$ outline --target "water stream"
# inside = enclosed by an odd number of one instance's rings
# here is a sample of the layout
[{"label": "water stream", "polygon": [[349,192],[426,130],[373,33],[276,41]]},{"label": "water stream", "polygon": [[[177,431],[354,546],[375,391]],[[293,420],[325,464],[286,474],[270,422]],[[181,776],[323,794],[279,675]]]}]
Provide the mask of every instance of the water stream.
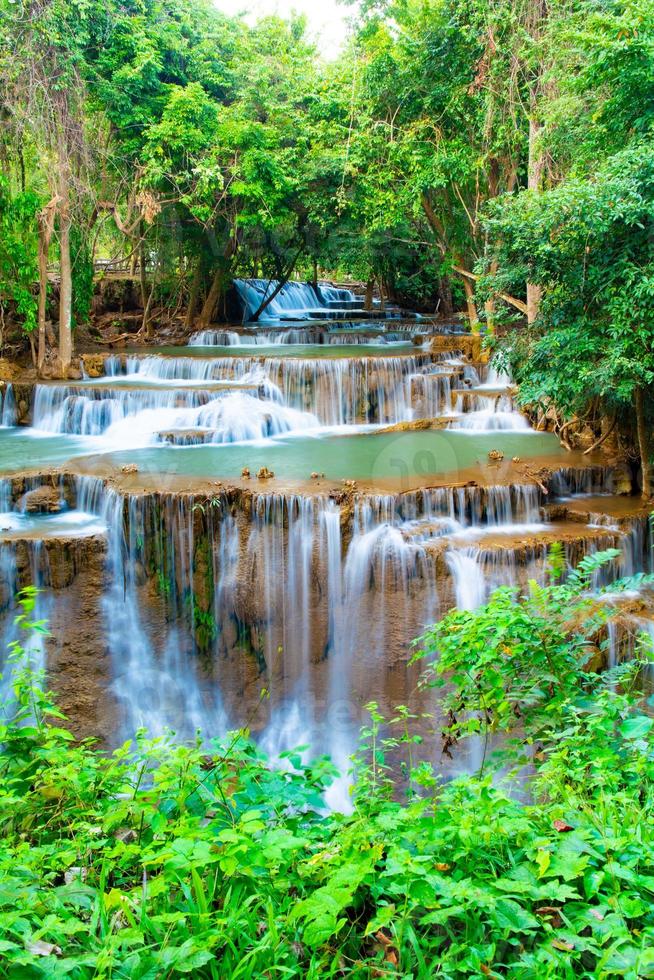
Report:
[{"label": "water stream", "polygon": [[[169,728],[190,739],[199,728],[207,739],[246,723],[274,758],[300,744],[330,754],[344,772],[370,699],[391,711],[398,702],[420,707],[416,669],[409,666],[412,639],[449,608],[475,609],[497,585],[524,585],[530,577],[544,580],[549,543],[563,537],[567,562],[617,543],[622,555],[607,577],[643,570],[651,543],[646,520],[621,526],[591,518],[563,528],[549,520],[547,503],[612,492],[611,472],[599,466],[565,468],[563,453],[553,436],[533,432],[514,404],[510,379],[451,350],[442,356],[414,347],[397,354],[388,335],[376,346],[317,340],[312,326],[246,336],[237,330],[194,337],[187,351],[106,356],[104,376],[34,387],[30,426],[16,427],[12,388],[4,390],[0,452],[0,554],[3,640],[13,639],[14,592],[25,582],[47,586],[37,612],[46,615],[57,590],[44,572],[44,551],[69,540],[105,542],[97,614],[84,588],[85,559],[69,557],[64,588],[91,619],[83,627],[99,637],[107,684],[98,679],[98,697],[111,703],[111,730],[100,733],[113,745],[144,726],[157,735]],[[470,481],[468,473],[487,468],[489,449],[525,459],[550,457],[556,472],[546,489],[521,481]],[[357,298],[297,284],[282,291],[270,308],[270,317],[344,310]],[[59,466],[60,506],[50,494],[51,513],[28,513],[24,504],[26,484],[19,472]],[[378,433],[379,427],[427,419],[446,428]],[[264,466],[295,487],[240,479]],[[249,306],[260,300],[262,284],[237,285]],[[329,800],[345,807],[349,783],[345,774]],[[50,647],[40,640],[34,661],[47,664]],[[134,488],[120,487],[124,473],[133,474]],[[355,478],[366,487],[342,484]]]}]

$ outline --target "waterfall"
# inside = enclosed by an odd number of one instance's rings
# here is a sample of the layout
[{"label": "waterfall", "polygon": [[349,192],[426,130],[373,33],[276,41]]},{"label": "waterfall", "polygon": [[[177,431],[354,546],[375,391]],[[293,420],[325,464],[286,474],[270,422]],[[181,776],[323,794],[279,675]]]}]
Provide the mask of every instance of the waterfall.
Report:
[{"label": "waterfall", "polygon": [[[346,345],[366,345],[383,347],[410,344],[421,328],[416,325],[407,325],[398,330],[382,331],[381,327],[368,323],[363,327],[355,321],[341,321],[337,329],[330,325],[320,326],[306,326],[298,328],[268,330],[258,329],[250,333],[216,329],[201,331],[192,335],[188,344],[189,348],[206,347],[243,347],[248,348],[260,346],[321,345],[333,346]],[[466,377],[472,371],[476,377],[475,369],[465,366]]]},{"label": "waterfall", "polygon": [[174,430],[205,430],[203,442],[224,443],[261,439],[293,431],[316,428],[319,424],[315,416],[244,391],[188,389],[121,390],[108,387],[86,388],[57,387],[38,385],[36,391],[34,409],[34,428],[42,431],[96,436],[104,434],[108,445],[123,448],[156,442],[159,434]]},{"label": "waterfall", "polygon": [[[420,355],[330,359],[265,357],[170,358],[152,357],[126,359],[124,376],[137,382],[146,379],[163,383],[197,382],[250,385],[260,388],[266,398],[276,397],[290,408],[315,415],[323,425],[341,425],[362,422],[392,423],[410,419],[414,416],[410,378],[422,368],[432,368],[429,355]],[[48,398],[66,402],[54,416],[54,405],[39,402],[40,388],[35,409],[35,426],[50,425],[49,431],[61,431],[61,415],[83,414],[83,410],[66,401],[74,393],[66,389],[67,395],[47,395]],[[146,397],[157,399],[155,392],[120,392],[119,404],[143,403]],[[158,407],[166,407],[176,392],[160,391]],[[177,386],[176,390],[189,399],[205,397],[201,391],[187,391]],[[116,372],[119,365],[111,363],[108,370]],[[125,415],[126,411],[121,407],[115,410]]]},{"label": "waterfall", "polygon": [[320,344],[323,340],[324,332],[303,328],[272,331],[273,332],[239,333],[234,331],[208,330],[195,333],[189,341],[189,347],[210,347],[217,346],[238,347],[295,345],[310,344]]},{"label": "waterfall", "polygon": [[[111,691],[121,709],[120,727],[117,740],[131,738],[142,727],[155,737],[170,729],[183,737],[192,738],[199,728],[207,739],[223,735],[227,727],[218,687],[204,690],[178,632],[171,626],[157,649],[152,635],[156,630],[146,624],[139,585],[143,574],[141,553],[145,530],[139,513],[137,497],[124,497],[98,480],[84,477],[77,480],[78,505],[83,509],[101,515],[108,528],[108,588],[103,597],[104,620],[107,642],[113,665],[113,680]],[[192,534],[192,523],[187,530]]]},{"label": "waterfall", "polygon": [[0,389],[0,426],[9,428],[17,425],[16,407],[12,383],[7,383],[4,387],[4,389]]},{"label": "waterfall", "polygon": [[[343,308],[350,309],[363,305],[350,290],[336,288],[321,282],[317,288],[310,284],[293,281],[289,281],[280,290],[260,317],[262,321],[273,321],[281,318],[292,319],[309,319],[312,315],[323,312],[333,314]],[[275,280],[253,279],[235,279],[234,284],[243,304],[244,320],[250,320],[260,306],[263,300],[274,293],[278,285]]]},{"label": "waterfall", "polygon": [[569,467],[560,468],[552,475],[551,484],[552,492],[558,499],[563,500],[573,497],[604,495],[614,493],[614,482],[613,473],[610,467],[596,466],[591,466],[580,469]]},{"label": "waterfall", "polygon": [[466,548],[459,550],[452,550],[447,553],[446,560],[454,581],[456,604],[457,608],[461,610],[472,611],[484,604],[487,594],[486,583],[479,560],[480,555],[476,548]]},{"label": "waterfall", "polygon": [[11,486],[8,480],[0,480],[0,610],[7,621],[0,646],[0,705],[11,706],[14,697],[13,692],[14,671],[9,659],[15,647],[21,646],[25,662],[36,674],[46,669],[46,648],[47,636],[43,631],[23,630],[14,621],[20,610],[18,600],[19,591],[29,585],[38,590],[34,597],[35,607],[29,615],[30,622],[48,622],[51,610],[51,596],[42,590],[47,578],[47,556],[41,540],[33,539],[22,542],[27,554],[27,568],[18,566],[18,543],[10,538],[2,540],[2,530],[15,527],[15,516],[11,509]]}]

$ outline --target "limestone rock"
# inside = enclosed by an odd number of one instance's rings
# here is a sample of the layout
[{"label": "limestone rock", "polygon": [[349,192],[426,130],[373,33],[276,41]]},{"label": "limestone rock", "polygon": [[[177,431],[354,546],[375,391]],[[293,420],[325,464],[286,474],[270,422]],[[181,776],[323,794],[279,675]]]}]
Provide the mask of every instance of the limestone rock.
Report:
[{"label": "limestone rock", "polygon": [[11,382],[21,375],[21,369],[13,362],[5,358],[0,358],[0,381],[6,381]]},{"label": "limestone rock", "polygon": [[627,462],[622,462],[613,469],[614,491],[615,494],[623,496],[630,496],[633,491],[633,485],[631,472]]},{"label": "limestone rock", "polygon": [[256,477],[260,480],[264,480],[273,479],[275,476],[274,472],[270,470],[264,466],[258,472]]},{"label": "limestone rock", "polygon": [[22,498],[18,501],[18,508],[28,513],[58,513],[62,510],[63,502],[58,489],[51,486],[41,486],[25,493]]},{"label": "limestone rock", "polygon": [[105,359],[103,354],[86,354],[82,356],[82,361],[87,375],[91,378],[98,378],[104,376],[105,370]]},{"label": "limestone rock", "polygon": [[495,449],[488,451],[488,457],[489,461],[496,462],[502,461],[504,458],[504,454],[502,451]]}]

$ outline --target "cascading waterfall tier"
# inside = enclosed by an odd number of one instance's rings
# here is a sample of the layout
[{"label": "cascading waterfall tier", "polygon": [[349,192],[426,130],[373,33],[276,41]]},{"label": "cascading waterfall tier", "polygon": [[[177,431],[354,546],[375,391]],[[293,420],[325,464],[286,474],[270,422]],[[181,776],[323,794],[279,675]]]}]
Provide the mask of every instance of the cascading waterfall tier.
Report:
[{"label": "cascading waterfall tier", "polygon": [[[294,445],[318,447],[329,427],[353,427],[330,436],[332,448],[346,432],[358,432],[344,447],[372,437],[391,447],[391,460],[380,457],[378,487],[399,485],[385,477],[407,428],[424,428],[415,442],[421,453],[439,426],[461,429],[447,435],[446,453],[463,444],[486,461],[495,436],[473,443],[468,434],[529,427],[514,405],[511,381],[495,369],[466,359],[454,342],[437,355],[418,347],[401,351],[296,350],[290,346],[312,339],[326,347],[355,342],[345,329],[311,325],[305,328],[225,331],[196,336],[194,346],[248,347],[246,351],[131,354],[104,358],[105,375],[97,378],[98,358],[91,359],[83,381],[36,385],[27,442],[36,448],[59,440],[78,455],[110,450],[108,472],[125,473],[116,481],[74,474],[107,472],[104,464],[64,465],[58,484],[42,494],[38,476],[1,483],[0,560],[5,580],[3,630],[10,639],[14,591],[22,584],[42,584],[60,647],[46,641],[41,656],[71,712],[81,734],[101,734],[114,744],[144,726],[157,735],[170,727],[187,739],[200,727],[208,738],[247,722],[265,748],[276,756],[300,743],[331,754],[344,771],[371,698],[386,712],[405,702],[417,711],[435,709],[426,691],[416,695],[417,668],[410,666],[413,638],[451,607],[474,608],[498,585],[524,586],[529,579],[545,580],[550,543],[561,539],[568,563],[611,545],[620,556],[596,583],[643,569],[651,542],[649,526],[639,518],[615,524],[595,513],[583,521],[568,502],[612,492],[611,472],[604,467],[567,468],[533,484],[444,486],[401,493],[376,493],[309,478],[302,491],[279,491],[282,482],[249,482],[246,471],[236,487],[225,487],[221,459],[239,447],[210,454],[194,444],[238,442],[257,447],[254,460],[270,463],[267,453],[295,432],[311,435]],[[168,492],[156,488],[180,458],[197,461],[201,490]],[[139,450],[169,462],[150,473],[137,451],[114,455],[114,449]],[[394,432],[369,437],[361,423],[399,425]],[[2,421],[12,424],[10,389],[4,388]],[[86,623],[84,649],[74,624]],[[321,296],[323,303],[347,302],[343,296]],[[247,448],[242,459],[256,474]],[[298,300],[292,289],[279,302]],[[370,343],[371,329],[357,339]],[[262,343],[277,348],[256,353]]]},{"label": "cascading waterfall tier", "polygon": [[400,328],[389,331],[369,326],[365,329],[354,321],[349,324],[343,322],[338,330],[318,326],[271,330],[260,329],[255,332],[242,332],[216,329],[200,331],[194,334],[189,341],[189,347],[237,347],[323,345],[329,346],[362,345],[384,346],[411,343],[413,338],[420,334],[420,326],[405,324]]},{"label": "cascading waterfall tier", "polygon": [[324,358],[299,358],[236,356],[207,358],[189,357],[146,357],[108,358],[106,364],[107,376],[172,384],[176,382],[230,383],[256,386],[267,398],[277,400],[290,408],[315,415],[323,425],[341,425],[369,422],[391,424],[416,418],[430,418],[452,414],[451,397],[453,381],[462,370],[434,362],[431,355],[423,353],[403,356]]},{"label": "cascading waterfall tier", "polygon": [[197,430],[203,433],[202,442],[222,443],[261,439],[292,431],[317,428],[318,420],[309,413],[286,407],[277,397],[266,398],[267,390],[265,384],[253,382],[241,390],[226,388],[222,391],[215,386],[203,389],[199,386],[186,388],[155,386],[141,389],[100,386],[36,386],[33,417],[34,428],[41,431],[95,436],[104,435],[107,441],[119,448],[156,441],[160,434],[176,430],[182,431]]},{"label": "cascading waterfall tier", "polygon": [[234,285],[242,305],[244,322],[249,321],[258,313],[263,302],[268,299],[269,303],[259,316],[261,322],[285,320],[344,320],[353,318],[362,319],[392,319],[401,317],[401,311],[395,307],[383,308],[376,302],[371,310],[365,310],[365,299],[347,288],[340,288],[326,282],[314,284],[295,281],[289,281],[280,288],[278,281],[261,279],[235,279]]},{"label": "cascading waterfall tier", "polygon": [[[310,737],[311,744],[330,747],[342,758],[351,750],[371,689],[389,708],[416,679],[406,667],[412,638],[453,605],[469,609],[485,600],[492,586],[524,584],[528,578],[545,579],[549,541],[557,535],[554,528],[540,545],[537,535],[547,531],[541,491],[532,485],[442,488],[397,495],[342,494],[338,497],[222,490],[213,495],[150,493],[121,494],[96,478],[76,478],[76,510],[97,515],[107,528],[106,582],[98,631],[106,637],[111,667],[110,695],[117,707],[116,736],[126,737],[142,724],[157,733],[169,726],[190,737],[197,726],[214,735],[248,719],[264,744],[277,754]],[[578,536],[565,543],[571,565],[584,555],[624,541],[625,561],[637,568],[650,544],[644,532],[580,526]],[[401,681],[393,665],[402,664]],[[259,704],[264,687],[269,697]]]}]

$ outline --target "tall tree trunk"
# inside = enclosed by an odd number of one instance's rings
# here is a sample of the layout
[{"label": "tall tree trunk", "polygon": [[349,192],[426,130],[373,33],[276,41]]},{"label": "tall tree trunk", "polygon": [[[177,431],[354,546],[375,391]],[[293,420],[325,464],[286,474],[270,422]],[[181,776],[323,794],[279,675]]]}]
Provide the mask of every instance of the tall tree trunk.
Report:
[{"label": "tall tree trunk", "polygon": [[202,258],[199,257],[194,271],[190,289],[186,316],[185,319],[185,329],[190,330],[193,325],[202,283]]},{"label": "tall tree trunk", "polygon": [[439,284],[439,302],[438,311],[445,317],[451,317],[454,311],[452,293],[450,281],[448,277],[441,277]]},{"label": "tall tree trunk", "polygon": [[364,307],[365,311],[369,312],[373,310],[374,290],[374,279],[369,279],[366,285],[366,289]]},{"label": "tall tree trunk", "polygon": [[[492,336],[495,332],[495,325],[496,304],[495,299],[492,297],[485,301],[484,307],[485,309],[487,333]],[[490,266],[489,271],[491,275],[495,275],[497,272],[498,264],[496,260],[492,260]]]},{"label": "tall tree trunk", "polygon": [[381,312],[386,312],[386,296],[383,279],[381,277],[378,282],[380,297],[380,308]]},{"label": "tall tree trunk", "polygon": [[146,272],[145,229],[144,221],[141,219],[139,227],[139,244],[138,248],[139,254],[139,267],[140,287],[142,308],[145,310],[148,305],[149,298],[147,285]]},{"label": "tall tree trunk", "polygon": [[70,211],[70,170],[65,148],[60,146],[58,165],[59,195],[60,199],[59,216],[60,283],[59,324],[59,359],[62,378],[66,376],[72,360],[72,269],[70,247],[71,216]]},{"label": "tall tree trunk", "polygon": [[60,198],[54,196],[48,204],[43,208],[38,217],[38,229],[39,233],[38,246],[39,289],[38,310],[38,339],[37,370],[40,375],[45,361],[46,349],[46,325],[49,251],[56,218],[56,207]]},{"label": "tall tree trunk", "polygon": [[470,279],[463,277],[463,283],[464,287],[467,311],[471,332],[475,334],[479,333],[479,320],[474,295],[474,288]]},{"label": "tall tree trunk", "polygon": [[196,323],[196,327],[201,330],[207,329],[212,321],[222,292],[225,275],[225,266],[221,263],[216,269],[209,291],[207,295]]},{"label": "tall tree trunk", "polygon": [[645,416],[644,393],[642,387],[635,388],[634,399],[642,476],[642,497],[648,501],[653,495],[652,476],[650,457],[650,441]]},{"label": "tall tree trunk", "polygon": [[[538,193],[541,189],[544,167],[544,154],[542,149],[538,144],[541,129],[534,117],[533,110],[529,122],[529,152],[528,175],[528,190]],[[527,319],[529,324],[534,323],[539,313],[542,294],[542,290],[539,285],[527,282]]]},{"label": "tall tree trunk", "polygon": [[313,286],[317,291],[318,285],[318,262],[316,257],[314,257],[313,262]]}]

